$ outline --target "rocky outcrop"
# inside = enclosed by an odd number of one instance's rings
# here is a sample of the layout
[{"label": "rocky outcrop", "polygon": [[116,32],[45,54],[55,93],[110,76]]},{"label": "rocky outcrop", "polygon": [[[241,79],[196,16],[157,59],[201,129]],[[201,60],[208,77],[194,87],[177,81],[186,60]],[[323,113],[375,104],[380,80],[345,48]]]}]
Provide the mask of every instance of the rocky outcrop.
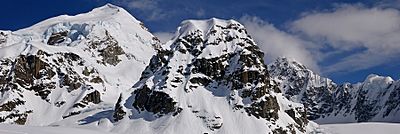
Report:
[{"label": "rocky outcrop", "polygon": [[91,102],[95,104],[99,104],[101,101],[101,96],[100,92],[96,90],[96,91],[90,93],[85,96],[82,101],[83,103],[87,103]]},{"label": "rocky outcrop", "polygon": [[58,44],[63,42],[67,39],[68,31],[61,31],[63,32],[54,33],[53,32],[47,42],[48,45],[53,45]]},{"label": "rocky outcrop", "polygon": [[101,96],[100,92],[96,90],[97,91],[94,91],[88,94],[78,103],[74,104],[73,108],[74,107],[79,107],[83,108],[87,106],[89,103],[98,104],[101,102]]},{"label": "rocky outcrop", "polygon": [[134,92],[135,96],[135,100],[133,104],[131,105],[133,106],[140,111],[142,111],[147,110],[145,111],[151,112],[160,116],[163,115],[173,112],[178,112],[177,109],[179,109],[175,106],[176,102],[167,94],[163,92],[152,91],[146,86],[145,86],[141,89],[139,89]]},{"label": "rocky outcrop", "polygon": [[253,103],[250,107],[247,107],[245,108],[247,112],[257,117],[258,118],[264,118],[268,120],[276,120],[279,118],[278,114],[279,108],[280,110],[279,105],[277,102],[276,98],[271,96],[272,97],[264,97],[265,101],[264,100],[262,101]]},{"label": "rocky outcrop", "polygon": [[6,43],[7,42],[7,38],[9,36],[5,33],[3,32],[0,32],[0,45]]},{"label": "rocky outcrop", "polygon": [[118,45],[118,41],[113,38],[108,32],[109,31],[105,31],[106,37],[105,37],[102,39],[98,40],[94,40],[89,43],[89,49],[91,49],[97,51],[98,55],[102,57],[101,61],[98,61],[99,63],[112,65],[115,66],[121,61],[119,58],[120,55],[124,55],[125,53],[123,49]]},{"label": "rocky outcrop", "polygon": [[18,99],[11,100],[7,102],[0,105],[0,112],[1,112],[5,113],[3,112],[12,113],[5,116],[0,117],[0,122],[3,122],[7,120],[13,120],[13,124],[14,123],[21,125],[24,125],[26,121],[28,114],[32,112],[32,111],[19,112],[18,110],[15,110],[16,107],[20,105],[24,105],[25,103],[25,101],[23,101],[17,98]]},{"label": "rocky outcrop", "polygon": [[30,56],[21,55],[16,59],[13,72],[15,73],[14,79],[16,83],[26,89],[35,91],[37,95],[41,97],[42,99],[46,99],[48,95],[51,91],[49,90],[55,89],[56,85],[55,86],[55,82],[34,82],[37,80],[51,80],[56,74],[53,70],[53,68],[47,63],[41,60],[38,56],[48,56],[46,55],[49,55],[42,51],[39,51],[37,56],[35,55],[28,55]]},{"label": "rocky outcrop", "polygon": [[126,111],[125,113],[122,101],[122,94],[121,94],[118,99],[115,105],[113,117],[116,122],[122,119],[123,119],[126,114]]}]

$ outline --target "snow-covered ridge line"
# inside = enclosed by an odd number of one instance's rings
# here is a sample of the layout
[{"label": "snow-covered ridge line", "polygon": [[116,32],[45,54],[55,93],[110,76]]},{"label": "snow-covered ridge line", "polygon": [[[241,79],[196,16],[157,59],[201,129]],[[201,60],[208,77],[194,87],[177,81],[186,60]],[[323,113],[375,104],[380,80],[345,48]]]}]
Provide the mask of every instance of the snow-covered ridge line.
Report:
[{"label": "snow-covered ridge line", "polygon": [[41,22],[31,27],[15,31],[1,31],[0,40],[0,122],[8,124],[72,127],[91,129],[98,129],[102,131],[116,133],[279,133],[307,133],[313,131],[316,124],[307,120],[304,107],[298,103],[291,102],[278,92],[277,86],[270,80],[263,60],[264,54],[246,31],[243,25],[233,20],[210,19],[206,20],[190,20],[182,22],[175,38],[163,45],[137,20],[122,8],[108,4],[86,13],[73,16],[59,16]]},{"label": "snow-covered ridge line", "polygon": [[346,83],[339,85],[335,83],[330,79],[321,77],[304,66],[292,59],[284,58],[278,58],[275,62],[268,65],[269,72],[274,80],[279,83],[285,96],[291,100],[306,105],[308,112],[308,118],[319,123],[332,123],[355,122],[377,121],[386,122],[400,122],[400,115],[398,111],[400,108],[398,104],[400,94],[400,80],[396,81],[389,77],[385,77],[372,74],[367,77],[365,81],[354,84]]}]

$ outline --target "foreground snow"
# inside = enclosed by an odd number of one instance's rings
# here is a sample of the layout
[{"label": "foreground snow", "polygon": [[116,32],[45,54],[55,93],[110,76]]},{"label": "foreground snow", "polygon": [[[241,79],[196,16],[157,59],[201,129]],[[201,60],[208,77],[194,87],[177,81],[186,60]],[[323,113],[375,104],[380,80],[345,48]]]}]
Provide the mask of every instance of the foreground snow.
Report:
[{"label": "foreground snow", "polygon": [[112,134],[114,133],[107,132],[103,132],[85,129],[75,128],[62,127],[48,126],[44,127],[36,126],[31,126],[13,125],[1,124],[0,127],[0,134],[72,134]]},{"label": "foreground snow", "polygon": [[320,131],[324,134],[398,134],[400,131],[400,124],[392,123],[375,123],[369,122],[371,123],[359,123],[339,124],[333,124],[321,125],[320,127]]}]

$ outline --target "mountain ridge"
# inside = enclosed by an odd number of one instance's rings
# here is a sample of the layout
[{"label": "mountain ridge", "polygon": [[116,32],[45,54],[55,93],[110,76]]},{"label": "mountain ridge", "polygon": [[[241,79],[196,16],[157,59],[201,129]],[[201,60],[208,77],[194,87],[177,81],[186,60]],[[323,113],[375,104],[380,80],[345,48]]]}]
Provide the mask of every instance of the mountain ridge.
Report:
[{"label": "mountain ridge", "polygon": [[337,84],[328,78],[322,77],[296,61],[286,58],[279,58],[268,66],[264,61],[264,53],[260,50],[243,25],[236,21],[213,18],[205,20],[185,20],[179,26],[173,39],[163,44],[139,21],[122,8],[110,4],[106,4],[89,12],[73,16],[65,15],[48,19],[30,27],[15,31],[0,31],[0,122],[9,124],[80,127],[116,133],[264,133],[313,133],[318,125],[313,122],[325,123],[379,121],[399,122],[399,115],[400,81],[375,75],[368,76],[365,81],[355,84]]},{"label": "mountain ridge", "polygon": [[284,58],[280,58],[269,65],[269,71],[273,78],[271,78],[281,83],[279,84],[286,97],[295,102],[303,103],[308,109],[308,118],[317,122],[318,123],[333,123],[356,122],[376,121],[387,122],[399,122],[398,117],[399,106],[395,104],[398,99],[399,81],[396,81],[389,77],[385,77],[372,74],[367,77],[364,81],[353,84],[349,83],[337,84],[328,78],[321,77],[293,59]]},{"label": "mountain ridge", "polygon": [[303,105],[289,101],[279,93],[271,83],[263,59],[263,54],[248,34],[244,26],[233,20],[210,19],[206,20],[190,20],[182,22],[173,41],[163,45],[142,24],[122,8],[107,4],[90,12],[74,16],[60,16],[43,21],[31,27],[16,31],[2,32],[5,38],[1,38],[0,52],[6,52],[1,56],[0,77],[1,96],[0,111],[0,122],[12,124],[64,126],[93,128],[118,133],[138,132],[143,133],[265,133],[304,133],[313,131],[316,124],[306,120]]}]

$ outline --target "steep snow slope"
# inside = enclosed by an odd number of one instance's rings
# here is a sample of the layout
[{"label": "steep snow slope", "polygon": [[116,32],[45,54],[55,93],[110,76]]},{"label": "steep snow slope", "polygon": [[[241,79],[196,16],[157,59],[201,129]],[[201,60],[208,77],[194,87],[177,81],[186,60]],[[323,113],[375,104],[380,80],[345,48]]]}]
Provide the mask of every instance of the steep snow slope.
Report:
[{"label": "steep snow slope", "polygon": [[16,31],[0,31],[0,87],[1,91],[0,104],[0,122],[37,125],[46,125],[70,116],[95,109],[112,109],[120,93],[126,93],[134,83],[139,80],[140,75],[155,52],[152,46],[157,46],[158,41],[143,25],[122,8],[110,4],[97,8],[87,13],[71,16],[64,15],[46,20],[28,28]]},{"label": "steep snow slope", "polygon": [[328,78],[324,78],[316,74],[299,63],[293,60],[285,58],[278,58],[275,62],[268,65],[268,70],[271,75],[272,79],[278,83],[287,98],[293,101],[304,104],[307,108],[309,119],[314,120],[318,123],[330,123],[353,122],[378,121],[393,122],[400,122],[399,114],[400,81],[395,81],[389,77],[385,77],[374,75],[368,76],[364,82],[354,84],[346,83],[342,85],[337,85]]}]

